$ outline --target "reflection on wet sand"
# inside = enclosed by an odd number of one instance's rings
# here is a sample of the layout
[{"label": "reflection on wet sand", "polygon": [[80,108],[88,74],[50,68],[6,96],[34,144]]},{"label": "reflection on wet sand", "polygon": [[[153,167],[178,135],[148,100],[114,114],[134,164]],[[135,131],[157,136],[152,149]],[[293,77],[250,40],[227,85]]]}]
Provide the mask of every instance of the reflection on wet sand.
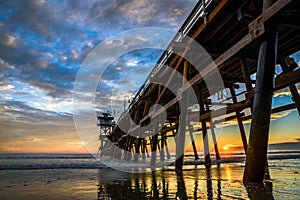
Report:
[{"label": "reflection on wet sand", "polygon": [[[226,199],[230,198],[247,199],[273,199],[271,182],[264,185],[250,185],[245,188],[240,180],[241,180],[243,169],[240,165],[235,168],[226,166],[216,165],[206,169],[204,166],[190,166],[182,171],[174,171],[171,169],[166,168],[161,170],[145,173],[137,174],[130,174],[111,170],[106,172],[102,171],[99,172],[99,182],[98,199]],[[118,177],[111,180],[102,180],[103,174],[105,172],[106,176],[111,176],[107,173],[119,173]]]},{"label": "reflection on wet sand", "polygon": [[268,182],[264,184],[263,183],[251,184],[247,185],[247,191],[250,199],[257,200],[261,199],[266,200],[274,200],[274,198],[272,194],[272,183],[270,182]]}]

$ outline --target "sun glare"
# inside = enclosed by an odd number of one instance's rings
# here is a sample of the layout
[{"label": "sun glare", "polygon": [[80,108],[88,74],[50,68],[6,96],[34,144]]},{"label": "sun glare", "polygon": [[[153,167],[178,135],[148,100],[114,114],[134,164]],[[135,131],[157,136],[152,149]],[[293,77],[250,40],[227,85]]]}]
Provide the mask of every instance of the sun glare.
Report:
[{"label": "sun glare", "polygon": [[228,151],[229,149],[229,147],[227,146],[223,146],[223,150]]},{"label": "sun glare", "polygon": [[239,147],[240,146],[233,144],[227,144],[221,147],[224,149],[222,150],[227,151],[232,151],[237,150],[235,149]]}]

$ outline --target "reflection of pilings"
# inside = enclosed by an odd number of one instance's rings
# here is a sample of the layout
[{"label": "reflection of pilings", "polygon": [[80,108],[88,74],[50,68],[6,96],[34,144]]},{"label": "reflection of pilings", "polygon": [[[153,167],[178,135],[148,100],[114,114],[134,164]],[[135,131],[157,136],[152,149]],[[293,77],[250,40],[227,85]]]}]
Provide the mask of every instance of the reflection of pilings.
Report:
[{"label": "reflection of pilings", "polygon": [[153,199],[159,199],[159,192],[157,184],[156,176],[154,170],[152,173],[152,181],[153,195]]},{"label": "reflection of pilings", "polygon": [[213,194],[212,183],[211,174],[211,170],[210,168],[206,168],[206,175],[207,191],[207,199],[212,200],[213,198]]},{"label": "reflection of pilings", "polygon": [[185,184],[183,176],[182,171],[176,170],[177,180],[177,192],[179,199],[187,199],[187,196]]},{"label": "reflection of pilings", "polygon": [[221,199],[222,193],[221,187],[222,189],[221,184],[222,177],[221,176],[220,167],[221,167],[219,163],[217,165],[217,169],[216,167],[217,171],[217,193],[218,199]]},{"label": "reflection of pilings", "polygon": [[[194,190],[194,194],[193,192],[194,199],[199,199],[197,198],[198,186],[198,177],[195,177]],[[196,165],[195,168],[196,170]]]},{"label": "reflection of pilings", "polygon": [[[179,170],[173,171],[165,170],[148,173],[133,174],[129,176],[122,172],[118,172],[106,169],[101,169],[102,173],[105,173],[104,177],[110,177],[113,175],[117,180],[106,182],[101,173],[99,177],[98,199],[173,199],[174,197],[178,199],[204,199],[202,198],[211,199],[226,199],[226,195],[227,194],[222,194],[222,181],[227,184],[227,180],[222,179],[223,169],[220,163],[214,168],[199,168],[195,165],[194,171],[185,171]],[[267,182],[264,184],[253,184],[246,187],[248,194],[251,199],[273,199],[272,192],[272,182]],[[238,185],[236,189],[241,189]],[[226,193],[227,189],[224,187]],[[227,196],[228,199],[231,196]]]},{"label": "reflection of pilings", "polygon": [[169,185],[165,180],[165,176],[163,173],[162,178],[162,188],[163,192],[162,190],[163,194],[163,199],[167,199],[168,197]]},{"label": "reflection of pilings", "polygon": [[[265,23],[266,36],[260,47],[257,68],[257,74],[255,92],[252,114],[252,119],[249,138],[249,143],[247,151],[246,162],[244,174],[244,183],[253,182],[262,182],[264,177],[265,163],[267,158],[267,154],[268,140],[270,120],[272,99],[274,89],[273,85],[275,66],[277,43],[276,23],[272,20]],[[263,0],[263,11],[265,11],[268,7],[272,5],[273,1],[271,0]]]},{"label": "reflection of pilings", "polygon": [[269,200],[274,200],[274,198],[271,192],[269,191],[272,191],[272,184],[254,183],[256,184],[248,184],[246,188],[247,190],[249,199],[254,200],[260,199]]},{"label": "reflection of pilings", "polygon": [[[246,154],[247,152],[247,140],[245,131],[241,117],[241,115],[240,111],[236,111],[235,114],[236,112],[236,116],[238,124],[238,125],[240,132],[243,145],[243,147]],[[233,103],[237,103],[237,99],[235,91],[233,86],[229,88],[231,89],[230,90],[232,98]]]}]

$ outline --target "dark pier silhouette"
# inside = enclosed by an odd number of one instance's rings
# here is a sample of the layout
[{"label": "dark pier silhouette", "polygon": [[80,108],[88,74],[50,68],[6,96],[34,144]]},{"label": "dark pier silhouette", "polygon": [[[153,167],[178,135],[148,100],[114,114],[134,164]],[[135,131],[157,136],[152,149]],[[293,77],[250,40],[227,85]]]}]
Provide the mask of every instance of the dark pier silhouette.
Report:
[{"label": "dark pier silhouette", "polygon": [[[119,119],[107,137],[118,150],[114,150],[111,156],[115,158],[135,161],[144,160],[150,157],[153,166],[159,161],[170,159],[169,142],[174,137],[176,146],[176,169],[181,170],[184,162],[184,145],[187,138],[186,133],[190,135],[191,142],[195,159],[199,159],[197,145],[193,138],[193,133],[198,131],[202,133],[206,167],[210,166],[212,158],[209,152],[209,138],[213,138],[216,160],[220,159],[215,131],[216,125],[233,119],[237,120],[242,142],[246,156],[246,164],[244,174],[244,183],[252,182],[261,183],[264,179],[267,160],[267,153],[270,119],[272,113],[276,113],[296,108],[300,115],[300,97],[295,84],[300,82],[300,71],[298,65],[289,56],[300,50],[300,0],[245,0],[241,1],[229,0],[203,0],[198,3],[159,60],[147,79],[133,99],[126,112]],[[291,92],[293,99],[293,103],[274,108],[271,107],[274,92],[288,87]],[[195,51],[192,40],[197,41],[208,53],[212,60],[204,56],[202,52]],[[251,119],[251,125],[249,137],[247,139],[243,121]],[[275,65],[280,65],[283,73],[275,75]],[[215,74],[220,74],[222,82],[213,78]],[[193,93],[196,95],[197,102],[191,101]],[[162,112],[166,112],[166,118],[162,119]],[[177,195],[185,199],[184,192]],[[184,78],[178,81],[178,73]],[[177,186],[184,188],[181,181]],[[229,91],[230,95],[224,95],[225,91]],[[162,107],[154,107],[158,103]],[[157,84],[161,79],[163,84]],[[195,104],[197,109],[191,109]],[[244,112],[247,108],[251,112]],[[138,194],[142,198],[143,193]],[[211,137],[206,136],[211,133]],[[167,189],[167,185],[162,186]],[[156,195],[155,190],[152,195]]]}]

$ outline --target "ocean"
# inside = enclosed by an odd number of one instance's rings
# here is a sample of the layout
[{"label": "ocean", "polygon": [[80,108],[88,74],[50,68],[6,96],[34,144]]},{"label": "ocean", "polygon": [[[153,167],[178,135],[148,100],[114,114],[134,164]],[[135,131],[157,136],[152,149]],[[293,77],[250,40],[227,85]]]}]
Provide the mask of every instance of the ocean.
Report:
[{"label": "ocean", "polygon": [[255,189],[245,188],[242,181],[245,159],[244,153],[238,152],[234,152],[223,154],[221,162],[213,161],[211,168],[206,168],[203,164],[203,159],[196,161],[193,160],[193,154],[188,154],[185,158],[186,161],[182,172],[175,171],[173,166],[168,166],[152,171],[141,173],[128,173],[112,169],[96,160],[93,156],[86,154],[0,154],[0,199],[23,199],[64,199],[150,199],[292,199],[294,200],[299,199],[300,189],[300,151],[286,150],[273,150],[268,153],[269,166],[271,178],[265,185],[255,186]]},{"label": "ocean", "polygon": [[[23,170],[46,169],[90,169],[109,168],[94,158],[94,156],[89,154],[0,154],[0,170]],[[274,150],[268,152],[268,160],[273,160],[300,159],[300,151],[290,150]],[[222,153],[221,155],[222,159],[221,159],[220,163],[228,163],[241,162],[245,161],[245,156],[243,152],[231,152],[229,153]],[[194,155],[191,153],[187,153],[185,156],[185,165],[199,165],[204,164],[204,159],[199,155],[200,159],[194,162]],[[174,155],[172,155],[170,165],[173,165],[174,161],[175,160]],[[213,164],[214,163],[218,163],[214,159],[214,154],[211,154]],[[123,163],[125,168],[127,163],[116,161],[117,164]],[[131,165],[134,165],[133,161]],[[157,158],[159,161],[159,156]]]}]

